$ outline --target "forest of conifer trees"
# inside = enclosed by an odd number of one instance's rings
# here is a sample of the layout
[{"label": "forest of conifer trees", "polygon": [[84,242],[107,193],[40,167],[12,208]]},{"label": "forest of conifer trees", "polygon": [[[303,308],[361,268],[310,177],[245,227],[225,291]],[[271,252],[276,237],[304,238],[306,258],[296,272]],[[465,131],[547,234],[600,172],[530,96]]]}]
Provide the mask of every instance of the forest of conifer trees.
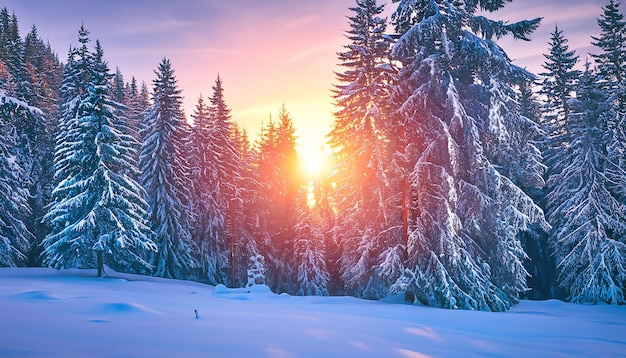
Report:
[{"label": "forest of conifer trees", "polygon": [[350,10],[343,49],[338,49],[339,68],[332,91],[336,109],[328,140],[333,169],[308,179],[298,167],[297,134],[287,103],[265,122],[257,139],[250,139],[227,104],[227,80],[217,76],[206,99],[199,95],[194,111],[186,116],[173,62],[166,58],[154,66],[154,79],[147,85],[108,67],[105,47],[83,25],[66,57],[59,57],[33,27],[24,38],[18,31],[18,17],[5,7],[0,14],[0,267],[97,268],[100,276],[112,270],[237,287],[246,286],[251,260],[272,291],[300,295],[349,295],[373,300],[404,292],[406,300],[436,307],[497,311],[506,310],[523,298],[540,299],[555,298],[580,303],[626,304],[626,25],[617,0],[610,0],[602,9],[596,33],[589,39],[596,51],[584,62],[568,47],[567,30],[556,26],[544,53],[543,72],[536,75],[514,64],[497,42],[506,36],[525,42],[541,24],[541,18],[505,23],[487,18],[508,1],[394,0],[391,19],[382,17],[386,7],[375,0],[358,0]]}]

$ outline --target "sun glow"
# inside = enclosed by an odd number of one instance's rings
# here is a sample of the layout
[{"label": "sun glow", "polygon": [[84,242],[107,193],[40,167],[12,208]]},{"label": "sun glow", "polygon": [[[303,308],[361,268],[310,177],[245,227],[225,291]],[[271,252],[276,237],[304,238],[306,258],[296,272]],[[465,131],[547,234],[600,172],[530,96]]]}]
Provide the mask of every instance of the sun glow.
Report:
[{"label": "sun glow", "polygon": [[301,165],[303,169],[305,174],[310,178],[314,178],[320,175],[325,169],[326,164],[325,155],[320,147],[319,149],[312,148],[299,148]]},{"label": "sun glow", "polygon": [[305,147],[303,146],[298,148],[300,166],[304,181],[304,186],[306,189],[306,199],[307,205],[311,208],[316,205],[318,198],[316,198],[316,188],[318,188],[320,183],[326,181],[330,173],[331,166],[329,157],[322,147]]}]

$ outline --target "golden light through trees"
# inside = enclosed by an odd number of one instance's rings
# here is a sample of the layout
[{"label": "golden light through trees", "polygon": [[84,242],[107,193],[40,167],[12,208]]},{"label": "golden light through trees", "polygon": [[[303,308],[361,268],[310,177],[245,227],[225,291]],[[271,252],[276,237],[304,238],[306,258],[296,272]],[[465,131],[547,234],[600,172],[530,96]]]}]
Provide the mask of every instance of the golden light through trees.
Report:
[{"label": "golden light through trees", "polygon": [[317,176],[327,169],[326,166],[326,160],[325,155],[322,150],[322,148],[307,147],[298,147],[299,157],[300,155],[301,168],[305,174],[309,177],[315,177]]},{"label": "golden light through trees", "polygon": [[300,171],[303,179],[303,186],[306,191],[306,202],[309,207],[314,207],[319,199],[320,198],[316,198],[316,186],[325,181],[329,178],[332,167],[330,155],[326,152],[323,147],[305,146],[298,146],[298,152]]}]

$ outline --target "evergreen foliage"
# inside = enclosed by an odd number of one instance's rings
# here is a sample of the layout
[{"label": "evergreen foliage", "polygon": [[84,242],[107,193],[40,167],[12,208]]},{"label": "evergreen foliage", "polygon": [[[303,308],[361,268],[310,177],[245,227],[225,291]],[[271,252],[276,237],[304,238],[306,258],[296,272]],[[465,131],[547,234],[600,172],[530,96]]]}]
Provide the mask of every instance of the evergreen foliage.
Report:
[{"label": "evergreen foliage", "polygon": [[55,156],[55,188],[52,193],[54,200],[44,218],[53,230],[44,240],[44,264],[57,268],[76,267],[80,268],[97,267],[101,275],[104,261],[117,270],[143,272],[151,267],[141,256],[143,251],[156,249],[149,237],[152,233],[147,225],[147,205],[142,197],[142,188],[126,174],[136,170],[132,158],[132,148],[133,138],[125,134],[125,129],[119,124],[124,122],[117,115],[120,105],[111,99],[109,84],[110,74],[103,57],[103,51],[98,41],[93,54],[87,47],[89,32],[83,26],[79,31],[80,48],[70,51],[63,82],[63,116],[60,121]]},{"label": "evergreen foliage", "polygon": [[[607,173],[608,169],[615,167],[615,163],[611,162],[605,138],[612,112],[606,110],[610,105],[607,100],[607,94],[597,85],[598,81],[587,66],[577,89],[577,98],[572,107],[572,112],[566,119],[566,143],[549,162],[552,174],[548,180],[548,193],[546,197],[549,219],[554,227],[549,238],[556,257],[559,283],[568,295],[568,300],[579,303],[592,303],[625,304],[624,291],[626,280],[626,243],[623,236],[626,231],[626,205],[612,190],[613,183]],[[615,169],[623,173],[622,167]]]},{"label": "evergreen foliage", "polygon": [[[338,54],[340,68],[333,91],[335,121],[327,137],[335,165],[328,172],[306,177],[300,170],[297,136],[292,117],[284,104],[276,117],[263,126],[258,140],[251,144],[246,131],[236,126],[226,103],[222,79],[218,76],[207,101],[200,97],[188,124],[182,109],[182,97],[170,62],[165,57],[157,69],[152,93],[134,78],[127,84],[119,68],[111,75],[99,42],[92,51],[88,31],[81,26],[78,47],[70,47],[65,66],[33,26],[22,39],[16,15],[0,8],[0,266],[39,265],[103,269],[105,264],[117,270],[241,287],[267,283],[273,291],[302,295],[347,294],[375,300],[396,292],[436,307],[500,311],[508,309],[521,297],[542,299],[556,297],[579,303],[626,304],[626,25],[618,0],[609,0],[598,20],[600,34],[593,37],[595,68],[587,64],[584,72],[577,70],[578,58],[559,27],[554,27],[540,78],[514,65],[497,42],[506,35],[527,42],[541,19],[506,22],[489,19],[512,0],[394,0],[393,33],[388,35],[384,7],[375,0],[356,0],[348,18],[347,43]],[[532,86],[540,83],[541,108]]]},{"label": "evergreen foliage", "polygon": [[[336,223],[335,233],[340,240],[342,255],[340,259],[340,271],[348,291],[352,294],[374,298],[384,297],[387,293],[386,287],[380,290],[378,281],[386,281],[387,287],[398,278],[400,272],[379,271],[392,274],[388,276],[374,275],[375,268],[390,262],[386,256],[395,253],[401,254],[402,250],[383,253],[386,248],[401,245],[401,237],[398,222],[394,222],[394,208],[398,203],[391,200],[391,191],[399,185],[389,177],[387,118],[385,108],[390,90],[391,68],[388,60],[390,44],[385,36],[386,20],[380,17],[385,7],[377,5],[376,0],[359,0],[351,10],[353,15],[349,16],[350,28],[345,34],[350,43],[338,56],[345,71],[337,74],[338,83],[334,92],[338,110],[335,114],[336,120],[329,135],[329,143],[336,157],[336,168],[332,180],[337,186],[333,196],[341,220]],[[405,257],[401,255],[398,260],[403,261]]]},{"label": "evergreen foliage", "polygon": [[150,207],[149,212],[151,228],[155,234],[155,240],[158,250],[151,261],[155,268],[154,275],[169,278],[187,279],[195,273],[197,262],[194,256],[196,249],[190,233],[189,192],[188,165],[186,159],[184,142],[188,135],[187,127],[182,109],[182,100],[170,61],[164,57],[155,73],[157,77],[153,82],[153,104],[147,112],[142,125],[142,136],[143,140],[139,160],[142,184],[147,194],[147,201]]},{"label": "evergreen foliage", "polygon": [[225,215],[218,203],[219,184],[217,163],[212,152],[212,137],[213,123],[209,107],[205,103],[201,96],[192,115],[193,125],[188,141],[189,148],[188,152],[191,184],[191,211],[193,215],[192,236],[200,250],[201,279],[213,284],[220,282],[225,282],[224,271],[228,264],[228,258],[225,245]]},{"label": "evergreen foliage", "polygon": [[26,194],[29,210],[23,212],[19,218],[26,226],[32,235],[26,265],[39,265],[40,242],[48,232],[48,228],[40,223],[41,219],[51,198],[53,172],[52,168],[54,145],[52,135],[54,120],[57,116],[57,102],[62,68],[58,59],[49,46],[43,43],[34,25],[23,41],[19,36],[17,16],[9,14],[5,7],[0,13],[0,86],[7,95],[25,101],[30,105],[42,110],[37,112],[20,110],[5,113],[5,131],[13,133],[12,153],[18,167],[13,173],[19,173],[19,179],[15,182],[14,191]]},{"label": "evergreen foliage", "polygon": [[239,181],[235,184],[239,191],[239,196],[238,207],[235,211],[235,239],[232,243],[234,247],[233,261],[231,264],[234,269],[234,282],[232,282],[232,287],[239,287],[244,285],[245,281],[239,281],[243,276],[245,268],[243,264],[247,258],[257,255],[259,251],[258,237],[261,230],[260,223],[262,219],[261,214],[258,208],[259,204],[259,188],[260,186],[253,162],[255,154],[247,135],[246,131],[235,127],[234,135],[234,139],[237,144],[237,150],[240,155]]},{"label": "evergreen foliage", "polygon": [[267,258],[268,284],[274,292],[283,292],[294,293],[294,264],[293,251],[294,227],[297,222],[296,209],[301,193],[302,178],[298,173],[295,130],[291,115],[283,104],[278,115],[278,121],[274,122],[271,117],[268,123],[262,130],[256,149],[257,153],[253,164],[257,169],[259,186],[258,193],[258,202],[261,219],[258,226],[259,249]]},{"label": "evergreen foliage", "polygon": [[30,116],[40,115],[39,110],[31,107],[27,104],[13,97],[7,96],[4,91],[0,90],[0,267],[13,267],[24,264],[32,239],[32,234],[28,229],[24,221],[31,211],[28,201],[28,192],[21,186],[22,170],[17,160],[17,142],[16,133],[11,121],[12,116],[23,111],[28,112]]},{"label": "evergreen foliage", "polygon": [[250,268],[247,271],[247,281],[246,288],[249,292],[250,288],[255,285],[265,285],[265,260],[263,256],[259,254],[257,254],[250,257],[249,261],[251,264]]},{"label": "evergreen foliage", "polygon": [[573,69],[578,61],[578,56],[576,56],[574,51],[569,51],[568,40],[564,37],[563,31],[556,28],[551,34],[549,54],[543,55],[546,59],[542,67],[547,71],[539,74],[543,77],[541,94],[546,97],[546,104],[543,110],[544,117],[553,118],[551,126],[557,126],[569,115],[569,100],[573,97],[576,81],[580,75],[580,71]]},{"label": "evergreen foliage", "polygon": [[411,291],[422,303],[442,307],[499,311],[508,309],[526,289],[527,273],[523,265],[526,256],[518,236],[536,226],[548,229],[541,210],[514,181],[522,176],[541,177],[541,173],[532,172],[537,168],[523,166],[520,148],[528,147],[528,131],[537,132],[536,124],[521,115],[513,86],[531,81],[532,75],[513,64],[495,41],[506,35],[526,41],[541,19],[505,24],[476,14],[477,10],[492,12],[504,6],[504,2],[452,1],[422,1],[402,0],[394,14],[394,22],[400,37],[392,52],[393,57],[402,62],[392,100],[397,106],[393,115],[405,129],[401,141],[410,191],[411,217],[407,267],[404,275],[391,287],[395,291]]},{"label": "evergreen foliage", "polygon": [[321,296],[328,295],[328,287],[329,275],[326,268],[326,262],[324,242],[324,236],[321,229],[322,220],[317,215],[302,203],[298,209],[298,222],[295,227],[294,247],[296,282],[296,293],[299,295],[312,295]]},{"label": "evergreen foliage", "polygon": [[620,1],[611,0],[603,9],[601,16],[597,21],[602,33],[598,37],[592,36],[593,44],[602,51],[597,54],[592,54],[598,67],[598,71],[603,88],[609,96],[609,100],[616,106],[623,116],[626,111],[626,22],[623,15],[619,9]]}]

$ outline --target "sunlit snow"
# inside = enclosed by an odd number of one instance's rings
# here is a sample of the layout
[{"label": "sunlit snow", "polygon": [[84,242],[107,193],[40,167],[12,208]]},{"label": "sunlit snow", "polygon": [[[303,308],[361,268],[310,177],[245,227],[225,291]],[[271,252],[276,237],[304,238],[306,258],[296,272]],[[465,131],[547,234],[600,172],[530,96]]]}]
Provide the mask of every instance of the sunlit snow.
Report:
[{"label": "sunlit snow", "polygon": [[108,277],[97,279],[93,270],[57,270],[41,268],[1,268],[0,273],[0,355],[15,357],[122,357],[399,357],[482,356],[521,357],[571,356],[600,357],[623,356],[626,352],[626,306],[578,305],[556,301],[523,301],[510,311],[502,313],[445,310],[404,304],[397,298],[376,302],[347,297],[297,297],[273,294],[264,285],[246,293],[241,289],[209,286],[197,283],[115,273],[107,269]]}]

